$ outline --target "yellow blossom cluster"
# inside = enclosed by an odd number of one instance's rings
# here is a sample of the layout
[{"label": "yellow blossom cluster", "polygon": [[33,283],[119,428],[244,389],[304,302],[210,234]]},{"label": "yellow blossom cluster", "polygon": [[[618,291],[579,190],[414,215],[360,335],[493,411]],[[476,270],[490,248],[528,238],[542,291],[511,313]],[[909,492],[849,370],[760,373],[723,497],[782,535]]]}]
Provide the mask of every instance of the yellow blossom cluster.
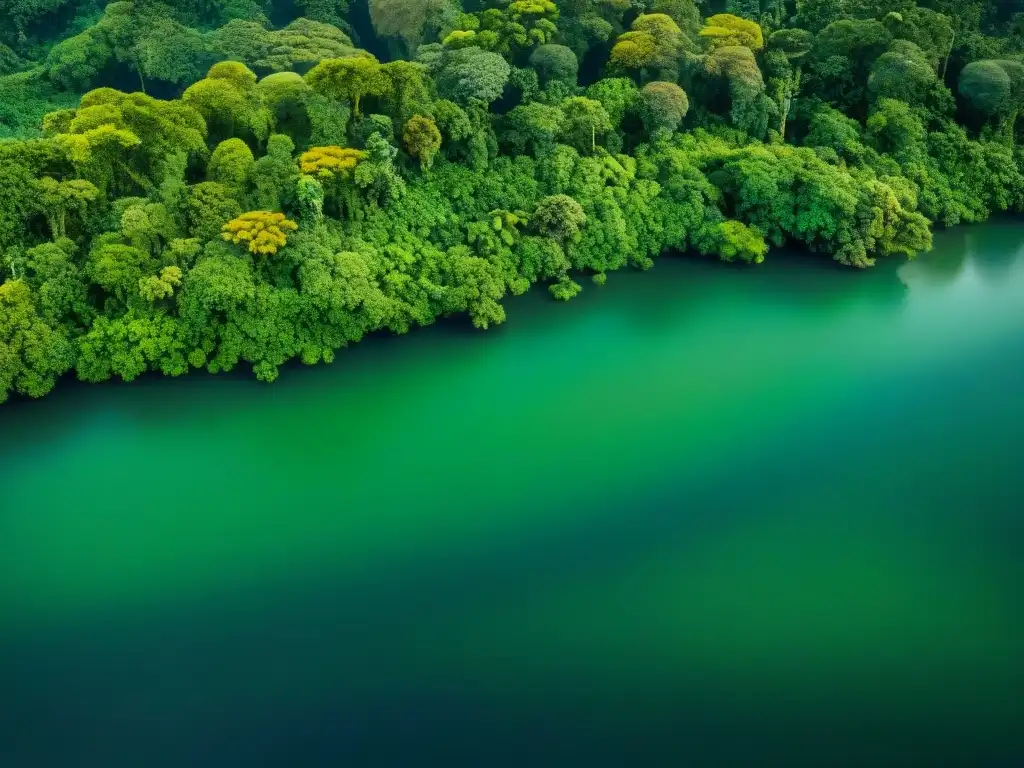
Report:
[{"label": "yellow blossom cluster", "polygon": [[315,147],[302,154],[299,159],[300,170],[305,174],[317,177],[324,180],[330,180],[340,175],[346,175],[351,171],[366,157],[366,153],[360,150],[335,146]]},{"label": "yellow blossom cluster", "polygon": [[225,224],[222,229],[223,240],[239,245],[245,245],[252,254],[273,255],[287,244],[287,232],[295,232],[299,225],[285,217],[284,213],[263,211],[252,211],[244,214]]}]

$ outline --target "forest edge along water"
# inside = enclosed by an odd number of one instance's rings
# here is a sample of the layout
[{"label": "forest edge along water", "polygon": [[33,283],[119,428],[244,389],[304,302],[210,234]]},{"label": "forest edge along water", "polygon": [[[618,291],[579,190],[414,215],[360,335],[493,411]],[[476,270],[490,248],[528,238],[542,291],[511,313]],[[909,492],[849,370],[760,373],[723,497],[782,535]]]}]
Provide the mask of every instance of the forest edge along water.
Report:
[{"label": "forest edge along water", "polygon": [[648,273],[617,273],[567,307],[535,291],[507,302],[508,323],[470,335],[459,318],[398,338],[374,338],[343,351],[333,365],[289,369],[271,386],[233,375],[143,379],[129,386],[64,384],[43,401],[9,403],[1,409],[0,664],[8,706],[0,719],[0,762],[6,766],[433,764],[737,764],[784,756],[791,764],[1014,765],[1024,758],[1020,694],[1024,687],[1023,569],[1019,446],[1024,417],[1024,226],[1015,219],[937,233],[933,253],[855,273],[784,251],[755,268],[666,256]]},{"label": "forest edge along water", "polygon": [[1023,766],[1024,627],[1019,444],[1024,418],[1024,264],[1021,221],[991,217],[1024,213],[1024,0],[352,0],[0,0],[0,767],[5,768],[224,768],[228,766],[815,766]]}]

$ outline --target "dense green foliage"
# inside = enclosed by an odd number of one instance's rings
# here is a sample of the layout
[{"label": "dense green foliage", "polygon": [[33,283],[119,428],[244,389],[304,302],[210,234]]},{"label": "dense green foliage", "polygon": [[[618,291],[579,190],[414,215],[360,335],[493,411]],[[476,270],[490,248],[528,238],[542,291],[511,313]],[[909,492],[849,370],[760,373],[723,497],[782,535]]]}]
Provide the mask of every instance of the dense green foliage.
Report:
[{"label": "dense green foliage", "polygon": [[331,361],[337,349],[378,329],[399,332],[463,312],[481,329],[504,320],[501,298],[543,280],[559,300],[578,294],[581,273],[599,283],[620,267],[646,268],[664,251],[689,249],[728,260],[761,262],[772,246],[798,245],[851,266],[868,267],[880,256],[927,251],[933,224],[948,226],[1024,206],[1017,119],[1024,106],[1024,25],[1015,2],[813,0],[713,3],[700,9],[690,0],[487,0],[460,7],[452,0],[288,0],[116,0],[10,0],[0,12],[0,255],[0,403],[14,393],[41,396],[68,370],[85,380],[131,379],[150,369],[174,376],[195,368],[225,372],[244,362],[262,379],[273,380],[286,360]]}]

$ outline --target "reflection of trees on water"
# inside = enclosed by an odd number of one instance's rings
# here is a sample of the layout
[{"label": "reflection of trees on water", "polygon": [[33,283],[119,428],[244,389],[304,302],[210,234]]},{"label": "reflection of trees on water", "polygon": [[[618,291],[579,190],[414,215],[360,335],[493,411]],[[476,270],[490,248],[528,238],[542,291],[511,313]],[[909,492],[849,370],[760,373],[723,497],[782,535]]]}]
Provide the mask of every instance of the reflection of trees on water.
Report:
[{"label": "reflection of trees on water", "polygon": [[920,254],[911,262],[902,266],[899,271],[901,279],[908,283],[920,281],[932,286],[942,286],[951,283],[961,274],[969,256],[975,248],[973,233],[966,229],[957,229],[938,233],[935,238],[935,244],[932,251]]},{"label": "reflection of trees on water", "polygon": [[919,280],[931,285],[945,286],[954,282],[968,265],[983,282],[990,285],[1005,281],[1015,263],[1024,256],[1024,228],[1019,221],[1012,219],[1003,219],[976,226],[967,226],[939,232],[935,234],[935,247],[931,252],[920,255],[913,263],[901,269],[901,277],[910,282]]},{"label": "reflection of trees on water", "polygon": [[899,260],[879,260],[877,267],[861,270],[841,266],[825,255],[785,249],[771,251],[762,265],[726,263],[692,254],[664,256],[657,260],[650,274],[610,273],[605,289],[613,298],[593,305],[595,311],[605,311],[611,299],[623,309],[629,321],[655,333],[703,313],[719,313],[725,321],[737,316],[748,318],[759,309],[768,312],[780,310],[801,315],[812,315],[806,320],[816,324],[860,307],[898,311],[908,292],[897,274]]},{"label": "reflection of trees on water", "polygon": [[990,285],[1005,282],[1014,266],[1024,255],[1024,228],[1020,221],[1005,220],[996,222],[977,228],[977,233],[972,233],[976,240],[976,246],[971,253],[972,263],[980,279],[985,283]]}]

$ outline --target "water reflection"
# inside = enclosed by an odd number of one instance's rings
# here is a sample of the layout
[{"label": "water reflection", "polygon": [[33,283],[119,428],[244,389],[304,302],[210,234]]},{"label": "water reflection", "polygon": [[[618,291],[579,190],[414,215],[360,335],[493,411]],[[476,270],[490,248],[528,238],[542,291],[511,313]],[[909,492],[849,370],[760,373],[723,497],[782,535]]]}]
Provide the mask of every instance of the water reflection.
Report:
[{"label": "water reflection", "polygon": [[976,249],[974,234],[967,230],[959,229],[936,234],[935,245],[930,252],[918,255],[912,262],[901,266],[899,273],[902,280],[909,281],[920,281],[926,284],[940,287],[953,282],[961,275],[965,265],[973,256]]},{"label": "water reflection", "polygon": [[908,281],[917,280],[939,287],[954,283],[963,276],[968,265],[986,285],[998,285],[1006,282],[1024,252],[1024,246],[1021,242],[1021,227],[1019,222],[1004,217],[981,226],[963,227],[937,232],[935,236],[935,246],[932,251],[918,256],[914,261],[900,269],[901,276]]},{"label": "water reflection", "polygon": [[625,271],[610,274],[605,287],[585,285],[583,294],[574,302],[580,315],[616,313],[632,328],[655,337],[670,336],[682,327],[699,336],[715,325],[753,319],[759,311],[768,315],[780,312],[805,318],[815,326],[859,308],[896,312],[906,299],[907,289],[895,273],[900,262],[880,260],[877,267],[866,270],[854,270],[837,264],[825,255],[784,249],[771,252],[763,265],[727,264],[693,254],[678,254],[662,256],[648,272]]},{"label": "water reflection", "polygon": [[989,285],[999,285],[1007,280],[1024,252],[1024,245],[1020,241],[1020,225],[1004,221],[990,228],[981,228],[971,250],[971,259],[983,281]]}]

